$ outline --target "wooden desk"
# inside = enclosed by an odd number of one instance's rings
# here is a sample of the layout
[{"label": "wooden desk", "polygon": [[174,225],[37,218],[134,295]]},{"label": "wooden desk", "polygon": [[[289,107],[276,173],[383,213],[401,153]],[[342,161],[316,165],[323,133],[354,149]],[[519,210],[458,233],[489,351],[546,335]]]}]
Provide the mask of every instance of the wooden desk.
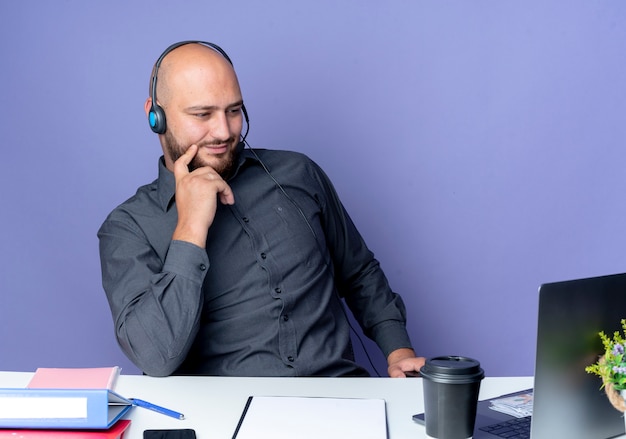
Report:
[{"label": "wooden desk", "polygon": [[[422,378],[397,379],[385,378],[242,378],[220,377],[176,377],[158,378],[134,375],[121,375],[115,390],[123,396],[140,398],[182,413],[187,417],[181,421],[138,407],[133,408],[127,417],[132,423],[124,439],[142,439],[144,429],[193,428],[196,432],[198,439],[231,439],[247,398],[252,395],[355,397],[386,399],[389,439],[415,439],[426,438],[425,428],[413,422],[412,415],[423,411]],[[482,382],[480,398],[484,399],[533,386],[533,377],[517,377],[512,378],[487,378]],[[25,387],[33,373],[19,372],[0,372],[0,387]]]}]

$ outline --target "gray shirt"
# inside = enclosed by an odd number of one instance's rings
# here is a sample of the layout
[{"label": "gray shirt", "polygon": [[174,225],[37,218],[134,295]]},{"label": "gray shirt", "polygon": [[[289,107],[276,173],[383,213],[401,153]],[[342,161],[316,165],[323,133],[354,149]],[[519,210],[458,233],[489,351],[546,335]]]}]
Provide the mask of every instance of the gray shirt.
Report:
[{"label": "gray shirt", "polygon": [[342,205],[328,178],[318,166],[302,154],[284,151],[256,150],[261,162],[248,149],[240,152],[237,170],[228,182],[235,194],[235,205],[219,205],[208,235],[206,250],[189,243],[171,240],[177,221],[174,177],[160,159],[158,180],[140,188],[134,196],[112,211],[99,230],[103,284],[113,316],[116,336],[125,354],[146,374],[160,376],[175,374],[253,376],[328,376],[367,375],[366,371],[354,362],[348,320],[340,298],[344,298],[367,336],[372,338],[386,355],[396,349],[411,346],[405,327],[405,309],[401,298],[391,290],[378,262],[368,249]]}]

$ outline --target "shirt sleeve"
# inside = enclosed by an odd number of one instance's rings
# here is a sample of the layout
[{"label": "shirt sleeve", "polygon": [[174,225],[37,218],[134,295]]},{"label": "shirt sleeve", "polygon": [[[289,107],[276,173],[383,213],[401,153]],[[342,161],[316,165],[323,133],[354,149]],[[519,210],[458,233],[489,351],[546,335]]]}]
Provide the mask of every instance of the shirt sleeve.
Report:
[{"label": "shirt sleeve", "polygon": [[396,349],[412,347],[406,328],[406,308],[401,297],[393,292],[379,263],[367,246],[340,200],[332,184],[324,172],[315,164],[319,182],[324,193],[323,217],[326,239],[333,263],[337,287],[365,334],[375,341],[386,357]]},{"label": "shirt sleeve", "polygon": [[156,253],[137,225],[122,216],[114,219],[108,218],[99,230],[101,267],[103,284],[113,316],[117,340],[125,354],[146,374],[156,376],[166,376],[172,374],[183,362],[197,334],[203,303],[202,284],[210,263],[205,250],[190,243],[172,240],[164,260]]}]

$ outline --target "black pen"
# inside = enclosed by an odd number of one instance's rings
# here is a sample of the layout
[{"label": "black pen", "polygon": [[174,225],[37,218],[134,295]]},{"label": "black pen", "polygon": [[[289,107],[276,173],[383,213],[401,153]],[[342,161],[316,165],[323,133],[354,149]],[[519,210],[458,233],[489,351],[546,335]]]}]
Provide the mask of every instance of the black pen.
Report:
[{"label": "black pen", "polygon": [[162,407],[140,399],[131,398],[132,403],[136,406],[141,407],[157,412],[173,418],[182,420],[186,417],[181,413]]}]

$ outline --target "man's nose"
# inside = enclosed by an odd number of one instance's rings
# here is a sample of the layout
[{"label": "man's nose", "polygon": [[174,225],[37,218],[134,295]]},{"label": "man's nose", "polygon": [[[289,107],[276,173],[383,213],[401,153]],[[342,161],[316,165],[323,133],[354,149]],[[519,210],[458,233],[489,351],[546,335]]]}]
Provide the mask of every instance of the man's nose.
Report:
[{"label": "man's nose", "polygon": [[225,113],[219,112],[214,115],[212,122],[212,125],[210,129],[210,133],[213,138],[220,140],[226,140],[230,138],[230,128],[229,121]]}]

